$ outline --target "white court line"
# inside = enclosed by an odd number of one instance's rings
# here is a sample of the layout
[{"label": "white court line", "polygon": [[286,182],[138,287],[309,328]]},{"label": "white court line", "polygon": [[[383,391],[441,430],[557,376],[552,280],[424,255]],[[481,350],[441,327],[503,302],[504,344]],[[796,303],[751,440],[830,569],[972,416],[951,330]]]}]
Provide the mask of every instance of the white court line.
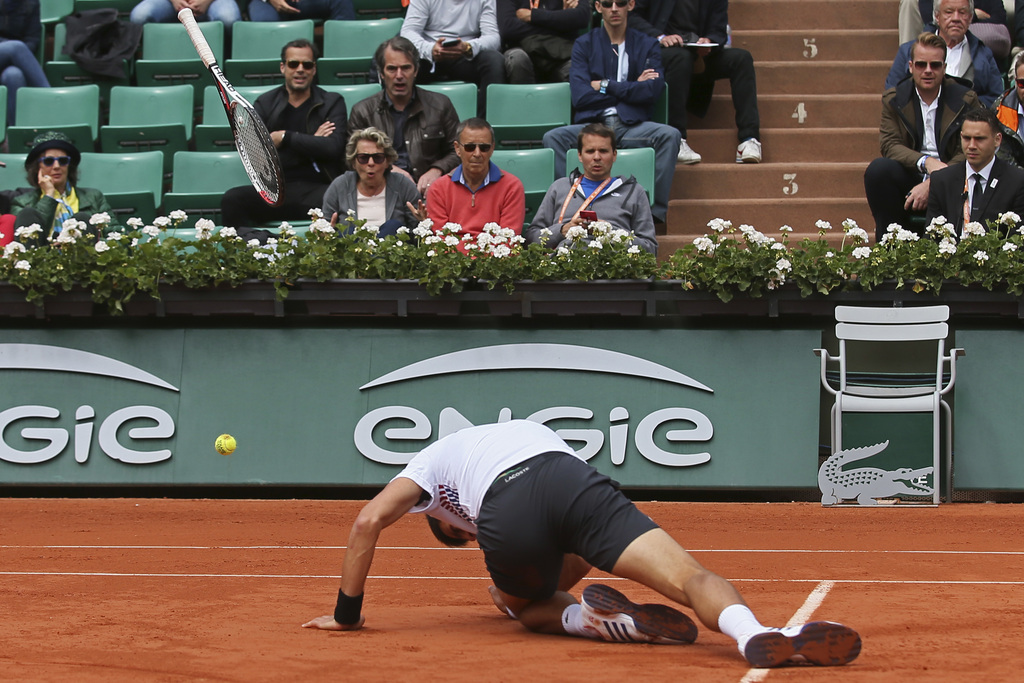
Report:
[{"label": "white court line", "polygon": [[[836,582],[826,580],[817,584],[802,605],[787,623],[785,627],[801,626],[807,622],[810,617],[821,604]],[[740,683],[758,683],[767,677],[771,669],[751,668],[740,681]]]},{"label": "white court line", "polygon": [[[57,572],[35,571],[0,571],[1,576],[99,577],[152,578],[209,578],[254,579],[261,578],[284,579],[340,579],[340,575],[270,574],[221,574],[199,573],[150,573],[108,572]],[[961,581],[939,580],[900,580],[786,579],[730,578],[728,580],[735,583],[819,583],[826,582],[836,584],[916,585],[1006,585],[1011,586],[1024,585],[1024,581]],[[489,576],[453,576],[449,577],[427,576],[397,576],[375,575],[366,578],[378,580],[492,581]],[[618,577],[606,576],[585,577],[584,580],[615,581],[625,580]]]},{"label": "white court line", "polygon": [[[864,550],[808,549],[703,549],[688,548],[689,553],[810,554],[894,554],[1015,556],[1024,555],[1024,551],[978,551],[956,550],[896,550],[874,549]],[[122,550],[141,549],[192,550],[248,550],[252,549],[265,550],[346,550],[347,546],[273,545],[225,546],[155,545],[0,545],[0,549],[117,549]],[[379,546],[375,550],[398,551],[479,551],[477,547],[454,548],[433,546],[428,547],[410,546]]]}]

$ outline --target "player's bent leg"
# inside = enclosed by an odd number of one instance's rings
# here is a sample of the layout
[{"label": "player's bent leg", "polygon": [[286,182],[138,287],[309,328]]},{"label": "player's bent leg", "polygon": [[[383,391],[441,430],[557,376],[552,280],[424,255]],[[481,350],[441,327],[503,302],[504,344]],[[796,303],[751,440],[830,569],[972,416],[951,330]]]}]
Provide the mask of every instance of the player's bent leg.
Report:
[{"label": "player's bent leg", "polygon": [[568,591],[579,583],[592,569],[592,565],[578,555],[572,554],[565,554],[558,585],[559,591]]},{"label": "player's bent leg", "polygon": [[598,633],[602,639],[613,642],[640,642],[660,644],[687,644],[695,641],[698,633],[697,626],[688,616],[669,606],[657,604],[635,604],[619,591],[606,585],[593,584],[584,589],[581,607],[581,615],[586,625]]},{"label": "player's bent leg", "polygon": [[578,610],[579,606],[575,597],[565,591],[558,591],[552,597],[540,600],[533,600],[516,597],[495,588],[492,592],[492,598],[496,592],[497,597],[524,627],[533,632],[540,633],[563,635],[568,632],[572,635],[583,635],[570,632],[563,626],[564,622],[563,617],[567,608],[574,607]]}]

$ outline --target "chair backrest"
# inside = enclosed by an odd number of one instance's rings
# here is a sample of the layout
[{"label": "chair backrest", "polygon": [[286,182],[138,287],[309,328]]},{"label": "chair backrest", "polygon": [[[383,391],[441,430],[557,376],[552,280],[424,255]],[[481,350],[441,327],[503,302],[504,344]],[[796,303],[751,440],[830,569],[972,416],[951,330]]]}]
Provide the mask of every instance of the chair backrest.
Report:
[{"label": "chair backrest", "polygon": [[182,124],[185,128],[187,137],[191,137],[193,114],[193,86],[189,84],[147,87],[141,86],[116,86],[111,89],[109,120],[111,126],[151,125],[162,124]]},{"label": "chair backrest", "polygon": [[379,45],[386,40],[399,34],[403,21],[401,18],[375,20],[329,20],[324,22],[323,31],[324,48],[322,57],[329,58],[372,57]]},{"label": "chair backrest", "polygon": [[[632,175],[646,191],[650,202],[653,207],[653,197],[655,177],[655,153],[653,148],[637,148],[623,149],[618,149],[612,173],[627,179]],[[570,148],[566,153],[566,173],[570,173],[573,169],[582,168],[576,148]]]},{"label": "chair backrest", "polygon": [[325,90],[331,92],[335,92],[343,96],[348,112],[351,113],[353,105],[362,100],[372,96],[380,92],[381,88],[380,84],[374,83],[362,83],[358,84],[322,84],[321,87]]},{"label": "chair backrest", "polygon": [[536,148],[519,150],[495,150],[492,155],[491,161],[500,168],[518,177],[522,182],[527,193],[539,191],[543,194],[547,192],[554,180],[554,151],[547,148]]},{"label": "chair backrest", "polygon": [[568,82],[537,84],[492,84],[487,87],[486,102],[489,123],[493,126],[541,123],[555,126],[566,125],[571,122],[571,91]]},{"label": "chair backrest", "polygon": [[441,84],[433,84],[417,85],[421,88],[446,95],[453,104],[460,121],[476,116],[477,106],[477,97],[478,87],[472,83],[443,83]]},{"label": "chair backrest", "polygon": [[[199,60],[198,55],[183,25],[176,21],[165,23],[146,23],[143,27],[142,50],[142,60]],[[208,21],[200,24],[201,30],[219,63],[224,59],[224,27],[221,21]]]},{"label": "chair backrest", "polygon": [[25,87],[18,90],[16,108],[16,120],[36,128],[43,128],[47,126],[56,126],[86,124],[90,129],[94,140],[97,135],[99,119],[100,87],[94,83],[80,86],[43,88]]},{"label": "chair backrest", "polygon": [[232,59],[242,60],[280,59],[281,48],[292,40],[304,38],[312,42],[314,38],[314,21],[309,19],[278,22],[256,22],[248,21],[234,22],[232,29]]},{"label": "chair backrest", "polygon": [[196,152],[188,151],[175,153],[173,166],[172,191],[176,193],[186,193],[205,194],[221,192],[240,185],[246,185],[250,182],[237,152],[232,150],[227,152]]},{"label": "chair backrest", "polygon": [[[218,91],[216,86],[210,85],[205,88],[203,99],[203,123],[209,125],[228,125],[227,117]],[[244,86],[236,87],[235,90],[252,104],[258,96],[278,86],[270,85],[261,85],[259,86]]]},{"label": "chair backrest", "polygon": [[3,105],[0,109],[0,136],[6,138],[7,116],[7,89],[5,85],[0,85],[0,101]]},{"label": "chair backrest", "polygon": [[152,193],[155,207],[160,205],[162,196],[164,156],[162,150],[130,153],[83,153],[80,168],[80,185],[95,188],[107,194],[117,194],[141,192]]},{"label": "chair backrest", "polygon": [[0,168],[0,190],[11,190],[29,187],[24,166],[26,154],[18,154],[4,153],[0,155],[0,160],[6,165]]}]

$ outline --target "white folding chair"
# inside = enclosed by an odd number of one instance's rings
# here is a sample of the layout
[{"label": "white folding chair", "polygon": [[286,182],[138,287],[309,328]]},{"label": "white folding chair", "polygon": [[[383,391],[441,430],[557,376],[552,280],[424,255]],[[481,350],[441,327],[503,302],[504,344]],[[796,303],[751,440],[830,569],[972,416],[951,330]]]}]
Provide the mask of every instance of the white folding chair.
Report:
[{"label": "white folding chair", "polygon": [[[953,388],[956,376],[956,357],[964,354],[964,349],[954,348],[945,353],[945,343],[948,331],[949,306],[936,306],[901,308],[885,308],[836,306],[835,313],[839,353],[834,356],[824,349],[814,349],[821,360],[821,382],[826,391],[835,397],[831,412],[831,443],[832,455],[842,450],[842,422],[844,413],[931,413],[933,450],[933,505],[940,501],[940,479],[947,488],[947,500],[951,500],[952,484],[952,419],[950,407],[943,397]],[[886,383],[874,382],[863,372],[850,373],[848,344],[861,342],[889,344],[934,342],[935,354],[934,379],[929,372],[927,381],[901,375],[888,375]],[[944,470],[941,459],[941,415],[946,419],[946,449]],[[829,363],[838,363],[838,387],[827,377]]]}]

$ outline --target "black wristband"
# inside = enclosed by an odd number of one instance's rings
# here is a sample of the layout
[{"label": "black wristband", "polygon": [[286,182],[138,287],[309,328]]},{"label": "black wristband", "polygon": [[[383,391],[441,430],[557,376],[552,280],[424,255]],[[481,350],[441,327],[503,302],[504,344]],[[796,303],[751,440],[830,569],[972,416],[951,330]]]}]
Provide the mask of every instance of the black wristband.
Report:
[{"label": "black wristband", "polygon": [[347,595],[339,588],[337,603],[334,612],[334,618],[337,623],[344,625],[352,625],[358,622],[360,617],[363,598],[362,594],[356,597],[351,597]]}]

